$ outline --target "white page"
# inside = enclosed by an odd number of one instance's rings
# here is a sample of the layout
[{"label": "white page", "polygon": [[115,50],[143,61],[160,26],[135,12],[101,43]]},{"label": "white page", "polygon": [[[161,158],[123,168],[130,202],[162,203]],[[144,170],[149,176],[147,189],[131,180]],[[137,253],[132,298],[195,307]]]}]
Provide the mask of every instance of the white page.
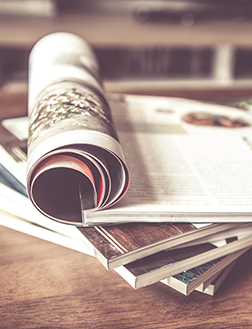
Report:
[{"label": "white page", "polygon": [[131,184],[127,196],[127,200],[131,206],[139,205],[143,207],[151,205],[158,205],[162,209],[181,212],[196,211],[227,211],[227,207],[232,207],[232,211],[250,211],[252,204],[252,153],[243,141],[235,136],[217,136],[205,135],[200,137],[184,135],[169,136],[158,134],[147,134],[141,133],[133,135],[129,133],[122,133],[120,136],[127,160],[131,176]]},{"label": "white page", "polygon": [[[118,101],[112,108],[113,117],[116,125],[129,169],[131,182],[126,196],[113,208],[100,212],[86,212],[86,221],[114,222],[118,216],[118,221],[132,220],[145,221],[197,221],[212,222],[236,220],[245,221],[250,221],[252,212],[252,154],[251,150],[252,130],[252,117],[244,111],[227,107],[188,100],[156,97],[126,96],[123,103]],[[200,113],[201,111],[233,120],[244,121],[247,125],[240,128],[233,128],[209,126],[199,126],[187,123],[182,117],[191,112]]]}]

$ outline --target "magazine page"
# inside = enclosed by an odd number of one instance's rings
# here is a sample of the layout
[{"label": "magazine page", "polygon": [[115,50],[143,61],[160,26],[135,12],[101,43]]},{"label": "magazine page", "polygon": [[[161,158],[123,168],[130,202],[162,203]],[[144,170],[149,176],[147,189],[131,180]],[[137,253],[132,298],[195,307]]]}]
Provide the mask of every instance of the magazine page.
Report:
[{"label": "magazine page", "polygon": [[29,131],[27,165],[27,188],[30,199],[38,210],[50,218],[61,222],[82,225],[82,211],[89,209],[104,209],[116,203],[125,193],[129,184],[129,176],[121,146],[111,116],[109,105],[106,99],[99,73],[98,65],[91,49],[87,43],[76,35],[65,33],[54,33],[43,38],[34,46],[29,59]]},{"label": "magazine page", "polygon": [[171,98],[126,95],[110,101],[113,117],[124,152],[131,176],[131,183],[128,191],[124,198],[115,206],[101,212],[86,211],[84,215],[86,222],[143,221],[183,221],[192,222],[251,221],[252,207],[252,154],[251,150],[252,132],[251,126],[252,118],[247,112],[229,107],[190,100]]}]

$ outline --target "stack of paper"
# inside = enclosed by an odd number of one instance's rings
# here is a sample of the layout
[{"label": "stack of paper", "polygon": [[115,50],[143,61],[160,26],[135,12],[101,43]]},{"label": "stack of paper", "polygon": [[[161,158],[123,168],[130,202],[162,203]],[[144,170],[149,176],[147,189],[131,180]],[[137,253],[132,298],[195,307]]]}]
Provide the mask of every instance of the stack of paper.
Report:
[{"label": "stack of paper", "polygon": [[[37,211],[28,198],[24,185],[26,172],[25,149],[19,145],[26,143],[28,134],[28,118],[14,118],[1,121],[1,178],[0,191],[1,225],[56,243],[75,250],[96,256],[107,269],[114,270],[126,280],[135,289],[161,280],[165,284],[185,294],[197,290],[212,294],[228,273],[235,261],[242,254],[251,246],[252,222],[240,223],[234,220],[223,223],[208,223],[172,222],[144,222],[116,223],[112,225],[101,224],[88,227],[77,227],[60,223],[52,220]],[[139,103],[139,97],[130,96],[130,102],[134,103],[134,99]],[[159,105],[159,98],[155,98],[155,104]]]},{"label": "stack of paper", "polygon": [[160,281],[186,295],[196,290],[212,295],[218,288],[241,255],[252,247],[252,154],[251,150],[252,132],[252,119],[249,113],[233,108],[177,98],[124,95],[105,95],[92,51],[84,41],[72,34],[58,33],[44,38],[34,47],[30,60],[29,117],[7,119],[2,121],[0,127],[1,154],[0,173],[0,224],[96,257],[109,270],[114,270],[135,289]]}]

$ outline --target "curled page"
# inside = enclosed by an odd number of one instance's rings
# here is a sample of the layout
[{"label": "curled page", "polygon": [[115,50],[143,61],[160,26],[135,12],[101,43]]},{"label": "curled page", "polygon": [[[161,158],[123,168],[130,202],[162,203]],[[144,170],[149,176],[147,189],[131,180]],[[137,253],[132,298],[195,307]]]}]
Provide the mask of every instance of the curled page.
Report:
[{"label": "curled page", "polygon": [[29,129],[27,171],[27,188],[30,199],[36,208],[42,213],[53,220],[76,225],[83,225],[83,217],[86,210],[98,210],[107,208],[119,201],[126,192],[129,185],[129,175],[122,149],[114,126],[99,74],[99,68],[92,50],[88,44],[78,36],[68,33],[54,33],[43,38],[34,46],[29,59]]}]

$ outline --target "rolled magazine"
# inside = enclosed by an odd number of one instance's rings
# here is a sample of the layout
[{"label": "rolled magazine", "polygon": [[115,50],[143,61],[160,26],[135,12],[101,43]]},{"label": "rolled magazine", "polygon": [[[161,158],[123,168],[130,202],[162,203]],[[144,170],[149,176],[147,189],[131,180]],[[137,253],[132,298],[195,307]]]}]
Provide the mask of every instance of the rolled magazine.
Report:
[{"label": "rolled magazine", "polygon": [[195,223],[224,222],[251,222],[252,210],[252,151],[252,117],[248,112],[226,106],[178,98],[132,95],[105,95],[102,84],[97,63],[90,47],[80,37],[67,33],[57,33],[45,37],[36,44],[30,55],[29,84],[29,129],[27,170],[27,188],[29,196],[36,208],[49,218],[62,222],[82,226],[131,222],[191,222]]},{"label": "rolled magazine", "polygon": [[27,188],[29,196],[33,204],[39,211],[51,219],[76,225],[83,225],[82,214],[86,209],[106,209],[121,199],[129,186],[129,175],[122,149],[113,123],[108,102],[105,96],[96,60],[92,50],[87,43],[78,36],[68,33],[54,33],[43,38],[34,46],[29,59],[29,129],[27,171]]}]

